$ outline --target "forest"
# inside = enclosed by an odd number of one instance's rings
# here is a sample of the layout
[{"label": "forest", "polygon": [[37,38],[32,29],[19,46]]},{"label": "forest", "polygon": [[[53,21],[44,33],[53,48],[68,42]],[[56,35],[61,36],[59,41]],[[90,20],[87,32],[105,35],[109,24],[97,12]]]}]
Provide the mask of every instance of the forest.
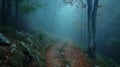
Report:
[{"label": "forest", "polygon": [[108,0],[0,0],[0,67],[120,67],[120,35],[120,29],[119,25],[120,17],[119,0],[112,1]]}]

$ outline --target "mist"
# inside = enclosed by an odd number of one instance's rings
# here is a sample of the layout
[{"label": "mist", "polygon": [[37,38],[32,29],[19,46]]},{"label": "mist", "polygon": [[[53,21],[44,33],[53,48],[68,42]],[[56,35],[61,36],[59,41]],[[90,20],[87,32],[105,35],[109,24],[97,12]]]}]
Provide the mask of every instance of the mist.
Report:
[{"label": "mist", "polygon": [[[2,40],[7,40],[4,42],[11,40],[11,43],[9,43],[10,45],[14,45],[12,43],[16,42],[16,46],[20,44],[24,45],[28,46],[28,48],[26,49],[32,48],[30,49],[34,52],[36,47],[36,51],[40,52],[40,53],[43,57],[52,52],[56,54],[57,53],[53,51],[58,51],[58,53],[60,49],[60,56],[64,56],[61,58],[66,60],[65,61],[66,67],[68,66],[66,65],[70,66],[70,61],[67,61],[63,54],[69,54],[67,51],[71,51],[65,48],[75,49],[75,51],[76,51],[80,52],[78,54],[84,53],[83,58],[86,54],[89,57],[85,57],[90,60],[90,61],[92,65],[92,61],[94,61],[93,67],[97,67],[97,65],[101,67],[109,67],[109,64],[114,63],[112,67],[116,67],[120,66],[119,56],[120,50],[119,51],[120,37],[120,26],[119,28],[120,22],[119,24],[120,18],[120,4],[119,6],[120,0],[113,0],[115,1],[109,0],[24,0],[26,1],[20,0],[14,0],[10,2],[11,1],[5,0],[1,0],[0,3],[0,38],[4,37],[3,38],[0,42],[3,44],[7,44],[8,46],[8,43],[3,43]],[[44,63],[43,63],[45,66],[45,60],[49,59],[50,58],[46,58],[42,59]],[[33,43],[36,45],[30,46],[27,45]],[[99,65],[100,63],[104,65],[104,66]],[[76,53],[75,54],[75,55],[79,56]],[[49,61],[48,64],[47,66],[49,66]],[[24,44],[24,43],[28,43],[28,44]],[[19,46],[18,46],[18,47],[22,48]],[[64,51],[66,50],[66,53]],[[79,64],[78,67],[80,67]],[[55,49],[57,50],[52,50]],[[29,54],[29,49],[28,52]],[[74,50],[73,50],[73,51],[74,54]]]},{"label": "mist", "polygon": [[[79,9],[74,6],[76,5],[64,4],[62,0],[56,1],[53,0],[49,1],[44,1],[44,0],[41,2],[47,3],[47,6],[41,9],[41,8],[36,10],[35,12],[30,13],[30,15],[28,15],[28,20],[29,18],[28,23],[29,21],[28,25],[30,25],[30,27],[36,30],[42,29],[46,31],[56,35],[59,36],[63,37],[72,38],[78,40],[79,42],[81,38],[85,38],[85,40],[86,38],[85,42],[87,41],[86,37],[87,39],[88,34],[87,36],[87,12],[86,10],[88,9],[83,9],[83,12],[82,9]],[[112,22],[116,21],[113,19],[116,18],[116,17],[119,13],[119,5],[116,3],[119,3],[119,0],[115,0],[114,2],[109,0],[101,0],[100,3],[100,5],[104,5],[104,7],[103,8],[99,8],[98,11],[97,26],[96,24],[97,28],[97,40],[98,44],[105,44],[104,40],[103,40],[104,38],[106,42],[106,38],[110,38],[107,36],[111,35],[108,33],[113,32],[108,28],[111,28],[111,23],[115,24]],[[82,15],[82,21],[81,18],[81,13]],[[85,1],[84,1],[85,3],[87,2]],[[113,4],[115,5],[110,5]],[[107,31],[109,32],[106,32]],[[81,35],[83,36],[80,36]]]}]

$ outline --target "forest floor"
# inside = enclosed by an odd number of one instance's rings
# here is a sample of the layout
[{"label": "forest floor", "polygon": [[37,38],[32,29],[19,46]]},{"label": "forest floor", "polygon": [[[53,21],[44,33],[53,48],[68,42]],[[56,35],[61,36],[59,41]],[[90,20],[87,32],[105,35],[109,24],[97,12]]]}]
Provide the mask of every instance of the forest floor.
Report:
[{"label": "forest floor", "polygon": [[66,43],[61,41],[61,42],[57,44],[52,46],[49,48],[48,49],[46,52],[46,59],[47,57],[46,61],[47,67],[89,67],[87,63],[87,59],[85,55],[82,51],[82,50],[79,49],[75,47],[73,43],[72,42],[68,42]]}]

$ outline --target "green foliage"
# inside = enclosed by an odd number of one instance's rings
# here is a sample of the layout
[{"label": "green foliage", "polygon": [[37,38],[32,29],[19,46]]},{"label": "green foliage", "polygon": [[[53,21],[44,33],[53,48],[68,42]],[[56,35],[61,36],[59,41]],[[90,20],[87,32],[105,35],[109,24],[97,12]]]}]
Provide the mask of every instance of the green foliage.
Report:
[{"label": "green foliage", "polygon": [[[45,50],[49,47],[51,46],[47,44],[49,44],[53,41],[54,43],[54,40],[51,40],[51,37],[48,36],[48,33],[41,31],[38,33],[31,35],[33,34],[29,35],[25,34],[21,35],[19,33],[15,32],[16,31],[10,32],[14,29],[9,30],[5,28],[6,29],[3,29],[5,36],[7,36],[11,42],[16,44],[17,47],[15,51],[11,53],[12,52],[9,52],[8,48],[10,47],[8,46],[6,47],[0,46],[0,63],[0,67],[2,67],[1,65],[3,65],[2,61],[4,61],[7,54],[8,53],[10,53],[11,56],[10,57],[8,60],[8,64],[5,65],[9,65],[11,67],[23,67],[27,64],[25,63],[26,59],[26,56],[25,51],[27,51],[31,53],[33,56],[35,60],[34,63],[35,61],[36,65],[40,65],[37,67],[46,67],[45,64],[46,66],[45,61],[46,61]],[[28,37],[33,41],[33,45],[31,47],[28,42],[27,37]],[[30,48],[30,51],[28,51],[27,47],[28,48]],[[22,42],[25,44],[20,43]]]},{"label": "green foliage", "polygon": [[95,67],[97,65],[100,67],[111,67],[110,64],[108,64],[107,60],[106,62],[104,58],[99,58],[96,60],[92,59],[88,57],[87,61],[88,63],[88,65],[89,63],[91,67]]},{"label": "green foliage", "polygon": [[111,39],[110,39],[107,45],[107,49],[109,49],[113,51],[115,51],[113,50],[120,51],[114,48],[118,48],[119,50],[120,46],[119,43],[120,45],[120,39],[118,38],[113,38]]},{"label": "green foliage", "polygon": [[109,40],[107,45],[106,46],[105,55],[109,57],[110,58],[111,58],[120,63],[119,59],[117,58],[120,58],[119,53],[120,55],[120,38],[114,37],[116,38],[113,38]]},{"label": "green foliage", "polygon": [[42,38],[46,36],[46,33],[42,32],[40,32],[39,34],[39,38],[40,37]]},{"label": "green foliage", "polygon": [[14,51],[12,54],[13,56],[11,60],[10,61],[11,66],[14,67],[19,67],[24,66],[20,63],[23,63],[25,58],[23,53],[18,50]]},{"label": "green foliage", "polygon": [[25,6],[27,5],[23,5],[19,6],[20,9],[25,12],[28,13],[35,11],[37,9],[33,6],[27,6],[29,5]]},{"label": "green foliage", "polygon": [[37,38],[38,37],[40,41],[43,40],[45,41],[47,34],[45,32],[41,31],[37,34]]},{"label": "green foliage", "polygon": [[105,60],[101,59],[99,60],[97,60],[99,66],[102,67],[110,67],[110,66]]},{"label": "green foliage", "polygon": [[28,13],[32,12],[38,9],[38,8],[42,8],[46,6],[47,4],[40,3],[34,2],[30,3],[29,5],[27,4],[23,4],[19,5],[19,7],[23,12]]},{"label": "green foliage", "polygon": [[35,7],[42,8],[48,5],[46,4],[48,3],[32,3]]}]

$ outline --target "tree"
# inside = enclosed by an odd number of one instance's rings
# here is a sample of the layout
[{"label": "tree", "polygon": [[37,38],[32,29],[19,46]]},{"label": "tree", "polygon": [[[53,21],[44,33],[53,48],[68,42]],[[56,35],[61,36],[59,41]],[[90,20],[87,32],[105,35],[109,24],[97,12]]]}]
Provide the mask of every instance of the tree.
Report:
[{"label": "tree", "polygon": [[5,11],[6,13],[5,8],[6,4],[6,0],[2,0],[1,3],[2,4],[1,7],[1,22],[3,25],[6,19],[6,15]]},{"label": "tree", "polygon": [[97,12],[98,4],[99,0],[87,0],[88,8],[88,31],[89,39],[88,52],[92,58],[96,58],[96,52],[95,54],[96,50],[96,44],[95,40],[96,32],[96,22]]},{"label": "tree", "polygon": [[[9,26],[10,27],[17,28],[15,29],[20,28],[26,28],[27,24],[27,22],[23,20],[25,19],[21,17],[23,16],[19,15],[25,13],[23,14],[27,13],[26,14],[34,11],[39,8],[45,7],[44,6],[45,4],[38,2],[34,2],[38,0],[0,0],[1,4],[1,8],[0,11],[1,17],[0,15],[1,19],[0,20],[1,24],[0,25],[2,25],[8,27]],[[23,26],[24,25],[26,26]]]},{"label": "tree", "polygon": [[[96,21],[97,13],[97,9],[99,6],[98,7],[99,0],[87,0],[87,5],[84,3],[83,0],[75,0],[77,4],[75,4],[77,8],[83,8],[81,9],[86,8],[86,6],[88,6],[87,12],[88,16],[88,25],[87,23],[88,27],[88,42],[89,40],[88,44],[89,42],[88,47],[88,51],[89,55],[93,58],[95,58],[96,46],[95,38],[96,32]],[[63,2],[67,4],[74,5],[74,0],[63,0]],[[81,20],[82,20],[82,19],[81,18]]]}]

